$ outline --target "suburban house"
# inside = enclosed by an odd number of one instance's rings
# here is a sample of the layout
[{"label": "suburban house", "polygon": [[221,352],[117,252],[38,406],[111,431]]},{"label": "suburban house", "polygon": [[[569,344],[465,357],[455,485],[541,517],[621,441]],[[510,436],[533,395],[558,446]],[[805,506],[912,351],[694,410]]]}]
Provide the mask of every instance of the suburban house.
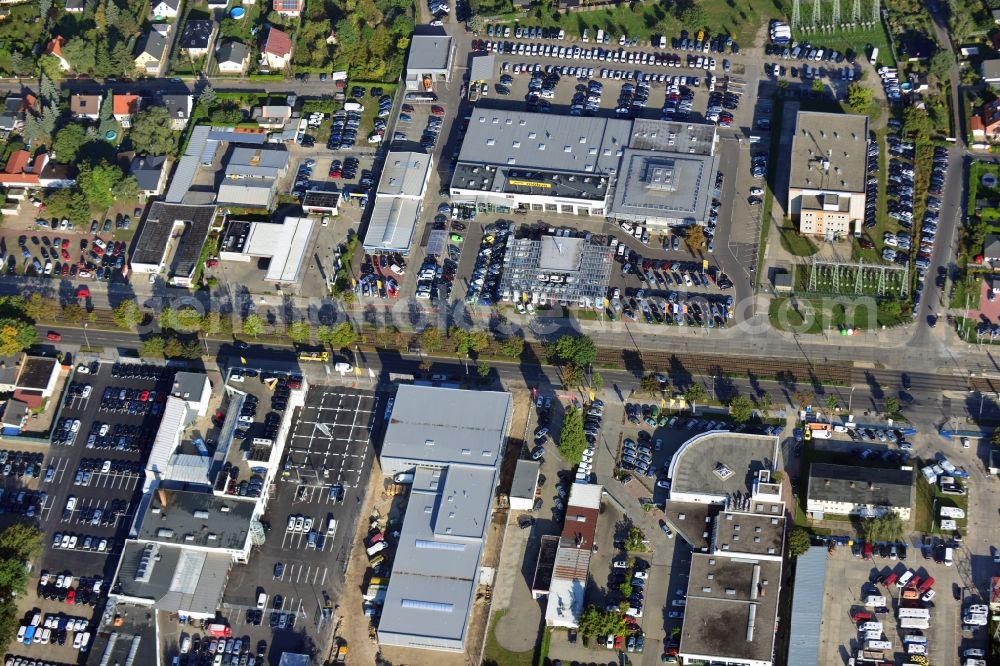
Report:
[{"label": "suburban house", "polygon": [[69,187],[75,184],[75,171],[71,171],[70,165],[52,162],[47,153],[40,153],[34,160],[28,150],[18,150],[11,154],[3,171],[0,175],[0,186],[16,188],[60,188]]},{"label": "suburban house", "polygon": [[291,118],[292,114],[292,107],[285,105],[263,105],[254,108],[252,116],[261,128],[268,129],[282,129]]},{"label": "suburban house", "polygon": [[29,109],[33,112],[37,105],[37,99],[32,95],[28,94],[23,97],[15,95],[11,95],[5,98],[3,110],[0,113],[0,130],[12,131],[19,130],[23,127],[26,114]]},{"label": "suburban house", "polygon": [[134,60],[136,69],[147,75],[154,76],[160,76],[162,71],[169,44],[168,36],[170,28],[169,24],[165,28],[160,28],[161,24],[155,24],[140,41]]},{"label": "suburban house", "polygon": [[99,119],[100,110],[102,99],[102,95],[99,93],[95,94],[75,94],[70,97],[70,112],[73,117],[79,119],[93,120],[95,121]]},{"label": "suburban house", "polygon": [[243,43],[236,41],[226,41],[219,47],[216,58],[220,73],[233,74],[240,74],[244,73],[249,62],[250,52],[249,48]]},{"label": "suburban house", "polygon": [[150,18],[154,20],[160,20],[168,18],[177,18],[180,6],[180,0],[154,0],[150,12]]},{"label": "suburban house", "polygon": [[980,65],[980,73],[985,83],[995,88],[1000,88],[1000,59],[995,58],[991,59],[984,59]]},{"label": "suburban house", "polygon": [[278,13],[284,16],[293,17],[299,17],[304,7],[304,0],[273,0],[273,9]]},{"label": "suburban house", "polygon": [[158,196],[164,192],[169,169],[169,163],[166,156],[135,156],[129,166],[129,174],[135,177],[141,192],[144,196]]},{"label": "suburban house", "polygon": [[979,114],[973,114],[970,119],[970,128],[975,139],[981,139],[995,140],[1000,139],[1000,100],[995,100],[984,105]]},{"label": "suburban house", "polygon": [[192,59],[203,57],[208,55],[210,43],[214,33],[215,23],[209,20],[188,20],[185,24],[181,34],[178,47],[181,53]]},{"label": "suburban house", "polygon": [[113,117],[125,128],[130,128],[132,116],[140,110],[142,100],[141,96],[133,94],[113,94]]},{"label": "suburban house", "polygon": [[174,130],[183,130],[189,122],[193,104],[193,96],[180,94],[167,94],[160,96],[160,104],[168,110],[171,118],[171,128]]},{"label": "suburban house", "polygon": [[62,54],[62,47],[66,44],[66,40],[61,36],[57,36],[48,43],[46,50],[46,54],[54,57],[60,62],[60,68],[64,71],[70,71],[72,68],[70,63],[66,60]]},{"label": "suburban house", "polygon": [[65,10],[70,13],[81,13],[84,11],[86,2],[83,0],[66,0],[65,6]]},{"label": "suburban house", "polygon": [[272,70],[286,68],[290,61],[292,50],[292,43],[288,34],[281,30],[271,27],[268,32],[267,38],[261,52],[261,61],[264,66]]},{"label": "suburban house", "polygon": [[991,263],[1000,263],[1000,234],[989,234],[984,238],[983,257],[984,261]]}]

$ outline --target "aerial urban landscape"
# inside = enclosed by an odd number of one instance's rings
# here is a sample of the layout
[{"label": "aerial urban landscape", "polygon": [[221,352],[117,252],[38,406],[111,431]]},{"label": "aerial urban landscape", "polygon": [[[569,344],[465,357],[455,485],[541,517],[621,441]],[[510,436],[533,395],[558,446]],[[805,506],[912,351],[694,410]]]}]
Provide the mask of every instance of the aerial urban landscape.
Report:
[{"label": "aerial urban landscape", "polygon": [[0,0],[0,622],[4,666],[607,665],[877,666],[1000,665],[1000,357],[1000,30],[1000,0],[589,0]]}]

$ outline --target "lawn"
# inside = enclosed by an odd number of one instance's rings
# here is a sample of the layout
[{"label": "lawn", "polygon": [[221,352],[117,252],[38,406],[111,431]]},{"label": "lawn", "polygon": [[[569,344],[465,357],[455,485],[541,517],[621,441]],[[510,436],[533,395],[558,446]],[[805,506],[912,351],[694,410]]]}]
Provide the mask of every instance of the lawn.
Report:
[{"label": "lawn", "polygon": [[816,253],[819,249],[811,239],[798,233],[794,226],[783,226],[778,229],[780,236],[782,247],[788,252],[794,256],[810,256]]},{"label": "lawn", "polygon": [[[531,666],[546,663],[547,658],[549,629],[546,629],[545,637],[536,649],[523,652],[512,652],[505,649],[497,642],[494,632],[497,624],[508,611],[501,610],[494,613],[490,626],[483,655],[483,665],[488,666]],[[536,661],[536,653],[543,653],[539,655]]]},{"label": "lawn", "polygon": [[[872,46],[879,49],[878,64],[894,67],[896,63],[891,51],[886,33],[883,26],[880,22],[879,25],[871,29],[845,30],[837,30],[806,35],[802,34],[798,35],[799,40],[807,40],[815,44],[821,45],[826,48],[831,48],[841,53],[855,52],[861,58],[868,59]],[[803,6],[803,15],[812,10]]]},{"label": "lawn", "polygon": [[[897,301],[840,296],[835,299],[794,297],[781,297],[772,299],[769,306],[769,319],[772,326],[779,330],[795,332],[801,334],[818,334],[828,331],[833,335],[847,328],[866,330],[882,326],[891,327],[906,322],[906,317]],[[871,308],[865,303],[875,303],[874,316]]]},{"label": "lawn", "polygon": [[[770,19],[784,15],[773,0],[762,0],[758,3],[738,3],[731,0],[703,0],[697,3],[675,4],[648,2],[623,3],[592,11],[557,13],[549,0],[546,0],[532,7],[527,16],[519,21],[523,25],[547,27],[563,27],[569,36],[580,37],[585,29],[589,30],[590,38],[595,39],[597,29],[609,30],[615,40],[622,34],[639,37],[642,42],[653,36],[665,35],[669,38],[680,36],[681,30],[694,31],[703,26],[712,35],[723,33],[731,35],[737,43],[749,45],[759,28]],[[685,14],[676,8],[697,6],[687,23],[679,17]]]},{"label": "lawn", "polygon": [[[921,532],[942,534],[946,533],[939,528],[940,520],[939,513],[941,507],[947,506],[960,508],[968,514],[968,496],[944,495],[940,490],[939,486],[930,484],[919,472],[916,476],[916,504],[914,520],[914,529]],[[967,525],[967,519],[961,519],[956,521],[959,531],[964,531]]]}]

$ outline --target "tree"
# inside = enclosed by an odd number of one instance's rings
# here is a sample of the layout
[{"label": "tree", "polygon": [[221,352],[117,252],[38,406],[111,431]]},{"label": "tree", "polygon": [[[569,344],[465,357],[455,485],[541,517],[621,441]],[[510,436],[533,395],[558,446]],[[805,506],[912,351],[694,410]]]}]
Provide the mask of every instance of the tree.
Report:
[{"label": "tree", "polygon": [[323,335],[318,335],[318,339],[336,349],[342,349],[347,348],[356,343],[358,336],[352,325],[348,322],[345,322],[326,330]]},{"label": "tree", "polygon": [[118,199],[120,185],[124,178],[121,168],[116,165],[110,165],[106,163],[101,163],[93,166],[86,164],[81,165],[77,179],[78,186],[90,204],[91,208],[105,210],[113,205]]},{"label": "tree", "polygon": [[806,553],[809,549],[811,545],[810,538],[808,531],[801,527],[796,527],[790,532],[788,540],[788,549],[790,557],[798,557]]},{"label": "tree", "polygon": [[606,611],[596,606],[592,605],[586,608],[581,615],[579,623],[579,632],[586,637],[605,637],[609,635],[624,636],[627,631],[626,623],[623,615],[617,610]]},{"label": "tree", "polygon": [[551,361],[560,365],[576,365],[582,368],[591,365],[596,358],[597,349],[595,344],[590,337],[583,335],[564,335],[548,346],[548,350]]},{"label": "tree", "polygon": [[500,350],[503,355],[512,358],[519,358],[523,352],[524,348],[524,340],[521,338],[512,336],[507,338],[501,342]]},{"label": "tree", "polygon": [[59,162],[68,163],[75,163],[80,149],[87,141],[85,128],[81,125],[77,123],[70,123],[58,131],[55,136],[53,144],[53,148],[56,154],[56,158]]},{"label": "tree", "polygon": [[440,329],[432,327],[428,327],[420,334],[420,340],[421,348],[427,352],[435,352],[440,351],[443,347],[443,339]]},{"label": "tree", "polygon": [[629,552],[646,552],[649,548],[646,542],[645,535],[639,527],[634,526],[629,529],[629,531],[624,542],[625,550]]},{"label": "tree", "polygon": [[703,226],[696,224],[689,226],[685,237],[685,241],[691,251],[696,251],[702,249],[705,245],[706,241]]},{"label": "tree", "polygon": [[860,83],[853,83],[848,86],[847,94],[848,104],[850,108],[856,112],[861,113],[865,112],[871,107],[874,98],[872,89]]},{"label": "tree", "polygon": [[954,59],[951,53],[944,48],[939,48],[931,58],[929,65],[929,72],[939,80],[943,82],[949,80],[952,66],[954,63]]},{"label": "tree", "polygon": [[661,384],[654,374],[649,374],[642,377],[640,381],[640,389],[645,392],[647,392],[652,397],[654,397],[661,392]]},{"label": "tree", "polygon": [[566,388],[582,385],[584,375],[583,370],[578,366],[574,364],[563,366],[562,371],[563,383]]},{"label": "tree", "polygon": [[264,332],[264,322],[260,315],[256,313],[249,313],[243,321],[243,332],[247,335],[251,335],[255,338]]},{"label": "tree", "polygon": [[894,396],[887,396],[885,399],[885,411],[886,415],[894,415],[898,413],[900,405],[898,398]]},{"label": "tree", "polygon": [[836,395],[832,394],[827,396],[826,404],[828,409],[831,413],[836,412],[839,406],[839,401]]},{"label": "tree", "polygon": [[491,367],[489,363],[485,361],[479,361],[477,367],[479,376],[484,379],[488,377],[491,371]]},{"label": "tree", "polygon": [[461,329],[456,329],[461,332],[456,332],[454,336],[457,340],[456,352],[461,355],[465,356],[474,357],[489,348],[489,338],[487,332],[482,330],[467,332]]},{"label": "tree", "polygon": [[904,530],[903,524],[898,514],[892,511],[888,511],[876,517],[863,519],[860,526],[861,535],[866,541],[873,542],[885,541],[894,542],[903,540]]},{"label": "tree", "polygon": [[217,312],[213,311],[205,314],[201,327],[202,331],[206,336],[215,335],[221,332],[222,328],[222,324],[221,315]]},{"label": "tree", "polygon": [[163,352],[165,357],[172,358],[179,358],[184,356],[184,344],[178,337],[170,337],[165,342]]},{"label": "tree", "polygon": [[596,391],[600,391],[603,387],[604,383],[603,376],[599,373],[596,372],[592,374],[591,381],[593,387]]},{"label": "tree", "polygon": [[311,327],[306,321],[296,321],[289,325],[286,331],[286,335],[293,343],[300,344],[311,341],[312,335]]},{"label": "tree", "polygon": [[686,390],[684,394],[685,399],[689,404],[690,402],[693,412],[697,403],[704,402],[707,398],[707,394],[704,388],[699,384],[693,382]]},{"label": "tree", "polygon": [[70,302],[62,307],[62,316],[63,320],[69,323],[76,324],[82,323],[85,316],[85,312],[82,306],[75,302]]},{"label": "tree", "polygon": [[170,125],[171,121],[169,113],[164,106],[153,106],[145,110],[139,112],[132,118],[132,127],[130,131],[130,137],[134,148],[137,153],[147,155],[159,155],[172,154],[176,147],[175,137]]},{"label": "tree", "polygon": [[181,355],[184,358],[192,360],[197,360],[201,358],[202,354],[202,347],[197,340],[195,340],[184,343]]},{"label": "tree", "polygon": [[561,457],[571,465],[578,465],[582,458],[582,454],[587,446],[583,425],[583,417],[582,412],[574,407],[570,407],[565,414],[561,431],[558,447]]},{"label": "tree", "polygon": [[11,356],[25,350],[37,342],[37,332],[34,326],[28,321],[8,317],[0,318],[0,356]]},{"label": "tree", "polygon": [[126,300],[117,306],[113,313],[113,320],[118,327],[128,330],[134,329],[141,323],[144,317],[138,306],[134,301]]},{"label": "tree", "polygon": [[753,403],[749,398],[743,395],[736,395],[729,401],[729,414],[736,423],[744,423],[750,420],[753,412]]},{"label": "tree", "polygon": [[705,11],[700,5],[692,4],[682,10],[679,16],[680,21],[684,24],[692,27],[703,26],[706,21],[706,16]]},{"label": "tree", "polygon": [[96,66],[96,42],[82,37],[77,37],[66,43],[62,48],[62,55],[71,65],[74,71],[78,73],[88,73],[93,71]]},{"label": "tree", "polygon": [[991,436],[991,444],[995,447],[1000,447],[1000,427],[996,427]]},{"label": "tree", "polygon": [[25,316],[31,320],[37,322],[48,316],[57,309],[58,303],[55,299],[44,297],[39,293],[35,292],[30,295],[24,302],[21,308]]},{"label": "tree", "polygon": [[813,92],[820,93],[825,92],[826,86],[821,79],[817,78],[812,80],[811,88]]},{"label": "tree", "polygon": [[166,307],[161,314],[161,327],[166,327],[171,328],[180,332],[189,333],[200,331],[203,321],[203,317],[196,309],[190,306],[186,306],[175,310],[168,310]]},{"label": "tree", "polygon": [[213,87],[207,83],[198,96],[198,101],[206,107],[210,107],[214,105],[217,99],[217,94]]},{"label": "tree", "polygon": [[763,391],[759,396],[757,400],[758,407],[761,412],[765,414],[769,411],[773,403],[772,395],[767,391]]},{"label": "tree", "polygon": [[65,218],[82,225],[90,216],[90,206],[85,196],[78,189],[60,188],[47,195],[45,201],[49,214],[54,218]]},{"label": "tree", "polygon": [[796,390],[793,395],[795,402],[799,407],[800,409],[804,409],[809,405],[811,405],[815,396],[812,391],[804,390]]},{"label": "tree", "polygon": [[146,357],[161,357],[164,355],[165,347],[165,342],[162,336],[152,336],[144,339],[142,342],[141,356]]}]

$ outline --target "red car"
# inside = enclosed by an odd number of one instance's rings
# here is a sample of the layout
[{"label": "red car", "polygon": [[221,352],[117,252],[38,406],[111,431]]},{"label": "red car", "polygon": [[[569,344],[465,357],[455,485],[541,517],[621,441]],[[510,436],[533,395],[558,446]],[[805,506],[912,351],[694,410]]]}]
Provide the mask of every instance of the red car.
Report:
[{"label": "red car", "polygon": [[218,260],[214,259],[210,259],[206,262],[206,266],[209,268],[213,268],[217,267],[219,263]]},{"label": "red car", "polygon": [[50,330],[47,334],[47,339],[51,341],[61,341],[61,334]]},{"label": "red car", "polygon": [[435,105],[431,106],[431,114],[435,116],[441,116],[445,115],[445,111],[443,107]]},{"label": "red car", "polygon": [[77,295],[78,298],[90,298],[90,293],[88,286],[82,286],[78,288]]},{"label": "red car", "polygon": [[62,249],[67,249],[69,245],[69,240],[67,239],[63,239],[61,245]]},{"label": "red car", "polygon": [[63,249],[61,253],[62,258],[66,261],[70,261],[70,255],[68,251],[69,250]]},{"label": "red car", "polygon": [[70,589],[67,594],[66,602],[71,605],[75,603],[76,589]]},{"label": "red car", "polygon": [[140,400],[143,402],[147,402],[149,398],[149,391],[147,390],[143,390],[140,395]]}]

